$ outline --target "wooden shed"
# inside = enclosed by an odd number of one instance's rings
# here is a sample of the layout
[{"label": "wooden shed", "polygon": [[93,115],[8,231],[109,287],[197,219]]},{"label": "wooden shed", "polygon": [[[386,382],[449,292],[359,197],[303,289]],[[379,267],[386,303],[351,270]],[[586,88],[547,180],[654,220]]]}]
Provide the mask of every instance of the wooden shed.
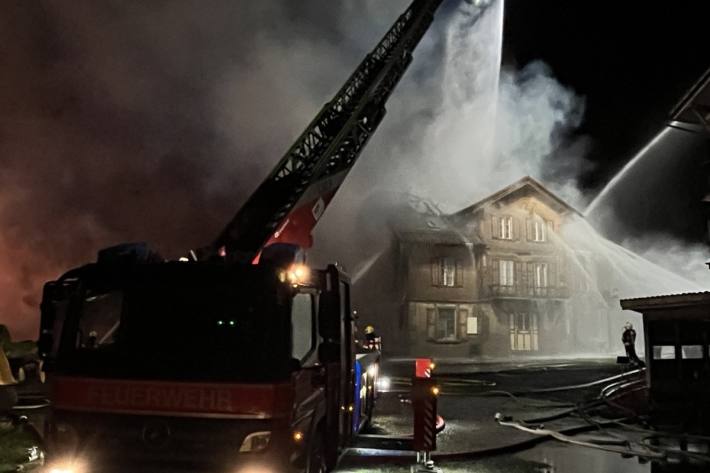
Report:
[{"label": "wooden shed", "polygon": [[698,427],[702,430],[708,430],[710,416],[710,292],[700,292],[620,300],[622,309],[631,310],[642,313],[645,339],[645,350],[647,361],[647,377],[652,412],[658,416],[670,415],[688,429],[694,430]]}]

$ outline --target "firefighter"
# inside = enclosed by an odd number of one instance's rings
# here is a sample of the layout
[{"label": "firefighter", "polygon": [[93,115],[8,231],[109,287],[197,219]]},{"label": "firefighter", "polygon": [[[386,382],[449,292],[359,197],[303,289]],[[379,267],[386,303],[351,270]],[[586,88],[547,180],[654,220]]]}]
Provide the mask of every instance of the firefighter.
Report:
[{"label": "firefighter", "polygon": [[374,326],[368,325],[365,329],[366,344],[369,349],[373,350],[377,349],[378,351],[380,348],[380,337],[376,334]]},{"label": "firefighter", "polygon": [[631,364],[637,366],[643,366],[644,364],[639,358],[635,351],[636,332],[633,328],[632,324],[627,321],[624,326],[624,331],[622,335],[622,341],[624,345],[626,352],[628,358]]}]

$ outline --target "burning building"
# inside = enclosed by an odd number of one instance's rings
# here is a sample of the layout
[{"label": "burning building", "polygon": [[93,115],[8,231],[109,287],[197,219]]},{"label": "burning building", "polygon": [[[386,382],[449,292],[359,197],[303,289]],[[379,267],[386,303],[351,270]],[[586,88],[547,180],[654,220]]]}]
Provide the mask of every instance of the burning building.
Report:
[{"label": "burning building", "polygon": [[[614,288],[603,284],[608,268],[598,264],[593,254],[570,249],[560,228],[568,221],[581,218],[578,212],[533,178],[526,177],[454,214],[442,214],[430,205],[418,211],[418,218],[404,218],[396,226],[399,310],[398,332],[407,336],[400,344],[399,351],[411,355],[424,354],[443,357],[470,357],[545,356],[586,352],[596,353],[612,351],[610,316],[611,307],[618,301]],[[594,278],[594,295],[590,292],[589,275]]]}]

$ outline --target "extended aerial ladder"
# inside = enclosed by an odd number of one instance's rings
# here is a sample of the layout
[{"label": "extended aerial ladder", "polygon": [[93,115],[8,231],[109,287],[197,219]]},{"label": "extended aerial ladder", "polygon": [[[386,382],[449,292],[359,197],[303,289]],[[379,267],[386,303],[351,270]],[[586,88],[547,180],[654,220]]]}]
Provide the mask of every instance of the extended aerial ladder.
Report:
[{"label": "extended aerial ladder", "polygon": [[250,197],[203,255],[209,258],[217,254],[236,261],[254,261],[264,247],[273,243],[291,243],[307,249],[312,246],[311,232],[356,161],[365,145],[376,130],[386,112],[385,103],[410,64],[413,51],[432,22],[434,13],[443,0],[415,0],[393,25],[374,49],[362,62],[331,101],[327,103],[287,152],[274,169]]},{"label": "extended aerial ladder", "polygon": [[[308,270],[292,259],[280,261],[279,247],[289,259],[294,246],[311,247],[311,232],[385,114],[386,101],[410,64],[413,52],[443,0],[414,0],[330,102],[326,105],[216,239],[194,262],[164,261],[143,245],[127,244],[100,251],[97,261],[74,269],[44,286],[39,351],[51,373],[52,414],[46,433],[52,445],[50,470],[97,469],[75,455],[91,444],[94,465],[145,464],[145,459],[216,465],[220,471],[273,471],[324,471],[335,466],[338,456],[373,416],[380,352],[356,353],[348,277],[336,265]],[[96,445],[97,437],[117,440]],[[250,265],[262,254],[262,264]]]}]

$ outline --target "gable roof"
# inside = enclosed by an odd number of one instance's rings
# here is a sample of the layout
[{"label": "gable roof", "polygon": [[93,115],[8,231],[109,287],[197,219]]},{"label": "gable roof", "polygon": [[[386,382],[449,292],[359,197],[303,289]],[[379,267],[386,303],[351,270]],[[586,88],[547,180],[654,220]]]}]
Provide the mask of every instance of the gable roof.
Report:
[{"label": "gable roof", "polygon": [[540,197],[542,201],[561,213],[573,213],[581,216],[581,213],[568,204],[549,190],[540,182],[529,176],[526,176],[504,188],[473,204],[453,214],[455,216],[461,216],[472,213],[490,204],[504,199],[517,193],[521,193],[527,190],[532,190]]}]

